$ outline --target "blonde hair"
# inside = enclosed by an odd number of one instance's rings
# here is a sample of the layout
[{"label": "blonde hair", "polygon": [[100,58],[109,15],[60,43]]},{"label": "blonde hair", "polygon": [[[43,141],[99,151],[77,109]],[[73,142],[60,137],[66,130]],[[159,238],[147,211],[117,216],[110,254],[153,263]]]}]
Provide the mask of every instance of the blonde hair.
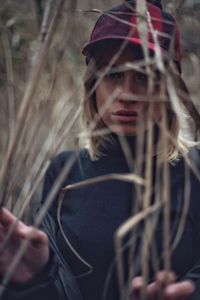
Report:
[{"label": "blonde hair", "polygon": [[[106,128],[108,129],[101,119],[98,115],[95,92],[96,77],[95,75],[101,67],[101,62],[91,59],[86,69],[84,77],[84,93],[82,103],[82,121],[83,125],[86,135],[85,142],[85,146],[88,150],[91,158],[93,160],[100,158],[101,156],[105,154],[101,149],[106,149],[106,145],[111,141],[111,135],[102,133]],[[169,98],[170,101],[167,102],[167,121],[168,131],[170,134],[168,141],[167,158],[168,161],[171,162],[178,159],[182,151],[188,152],[189,148],[197,144],[196,143],[185,137],[183,130],[180,125],[179,119],[173,107],[172,101]],[[176,85],[177,96],[181,98],[183,93],[188,97],[188,101],[190,101],[189,97],[189,93],[180,75],[172,67],[170,71],[173,81]],[[162,147],[158,140],[158,149],[157,155],[160,156],[162,155]],[[181,104],[180,109],[187,118],[188,117],[184,108]],[[93,127],[91,128],[91,122],[93,122]],[[177,91],[181,91],[180,93]],[[98,132],[100,133],[98,136]]]}]

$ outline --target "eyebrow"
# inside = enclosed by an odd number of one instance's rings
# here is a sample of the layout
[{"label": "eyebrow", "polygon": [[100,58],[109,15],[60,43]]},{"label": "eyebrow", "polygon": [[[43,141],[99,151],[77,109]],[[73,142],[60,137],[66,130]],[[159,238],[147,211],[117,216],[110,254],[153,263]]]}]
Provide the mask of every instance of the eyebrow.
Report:
[{"label": "eyebrow", "polygon": [[114,72],[114,71],[121,72],[132,71],[146,74],[145,70],[142,66],[142,68],[134,68],[129,65],[126,65],[125,67],[126,62],[125,64],[115,65],[111,66],[108,71],[110,71],[110,70]]}]

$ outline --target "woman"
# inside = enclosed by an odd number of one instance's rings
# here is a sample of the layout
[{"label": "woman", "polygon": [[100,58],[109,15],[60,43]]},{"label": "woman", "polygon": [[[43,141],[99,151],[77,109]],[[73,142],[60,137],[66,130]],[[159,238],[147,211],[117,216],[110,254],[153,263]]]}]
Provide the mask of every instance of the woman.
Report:
[{"label": "woman", "polygon": [[[198,282],[199,276],[198,252],[200,247],[198,235],[199,206],[198,202],[199,182],[193,173],[186,167],[183,157],[189,150],[188,142],[180,137],[180,127],[175,106],[171,98],[172,81],[171,89],[167,89],[172,77],[179,89],[183,83],[180,77],[181,61],[178,29],[172,17],[155,6],[148,4],[146,14],[148,34],[148,43],[143,39],[138,16],[135,12],[135,1],[127,1],[102,15],[96,23],[89,42],[83,49],[83,53],[86,57],[87,67],[84,81],[85,93],[83,104],[83,118],[88,139],[87,147],[79,151],[61,153],[52,162],[45,176],[42,202],[46,204],[53,195],[49,192],[54,189],[53,194],[57,194],[44,220],[44,232],[27,226],[21,222],[17,223],[9,243],[4,248],[1,255],[1,276],[5,273],[12,258],[21,241],[29,236],[30,243],[18,267],[13,274],[10,283],[4,292],[3,299],[66,299],[117,299],[121,297],[128,299],[139,299],[143,294],[143,287],[147,278],[151,282],[146,289],[147,299],[157,299],[162,291],[164,299],[176,300],[187,299],[193,293],[196,282],[196,293],[189,299],[198,299]],[[114,243],[113,238],[117,229],[131,217],[132,213],[139,212],[143,209],[149,210],[152,219],[140,222],[133,234],[128,230],[118,255],[122,254],[124,272],[117,271],[119,261],[115,259]],[[1,212],[1,241],[11,226],[15,222],[16,218],[4,208]],[[182,209],[185,205],[184,197],[185,173],[190,180],[188,212],[184,221]],[[166,191],[170,193],[169,210],[166,209]],[[184,232],[180,235],[179,220],[184,222]],[[163,70],[170,73],[165,82]],[[130,285],[129,279],[140,274],[145,276],[134,278]],[[165,232],[163,239],[163,232],[167,225],[170,236]],[[64,197],[60,190],[67,186]],[[167,272],[156,272],[166,267]],[[172,134],[164,136],[162,130]],[[188,154],[193,158],[194,150]],[[152,254],[145,256],[146,250]],[[142,178],[148,182],[146,187]],[[55,185],[59,178],[59,187]],[[146,242],[149,237],[149,233],[151,243]],[[164,187],[169,184],[169,191]],[[163,240],[165,252],[163,257]],[[171,224],[165,223],[168,218]],[[124,273],[124,281],[120,276]],[[139,175],[130,177],[133,173]]]}]

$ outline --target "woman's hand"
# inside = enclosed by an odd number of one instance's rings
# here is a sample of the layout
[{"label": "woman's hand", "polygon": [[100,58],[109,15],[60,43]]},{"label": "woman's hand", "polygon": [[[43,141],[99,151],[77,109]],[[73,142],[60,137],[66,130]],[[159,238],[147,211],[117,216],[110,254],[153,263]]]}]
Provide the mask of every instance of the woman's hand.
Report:
[{"label": "woman's hand", "polygon": [[43,232],[39,230],[32,227],[26,225],[20,221],[17,221],[16,217],[9,212],[5,207],[0,210],[0,249],[3,244],[10,227],[16,222],[13,232],[5,246],[0,251],[0,277],[4,276],[10,265],[19,248],[22,241],[26,239],[30,238],[28,246],[17,268],[11,278],[12,281],[16,283],[25,283],[32,279],[39,273],[40,273],[47,263],[49,259],[49,252],[48,239],[47,235]]},{"label": "woman's hand", "polygon": [[[193,293],[195,289],[194,285],[191,281],[187,280],[180,282],[176,282],[176,277],[174,273],[172,272],[167,272],[163,271],[157,273],[155,281],[154,281],[147,286],[146,294],[146,298],[144,299],[151,300],[156,300],[160,299],[167,300],[187,300],[189,296]],[[142,290],[144,286],[144,282],[142,277],[136,277],[132,280],[131,289],[131,293],[130,300],[137,300],[142,299],[141,297],[142,293]]]}]

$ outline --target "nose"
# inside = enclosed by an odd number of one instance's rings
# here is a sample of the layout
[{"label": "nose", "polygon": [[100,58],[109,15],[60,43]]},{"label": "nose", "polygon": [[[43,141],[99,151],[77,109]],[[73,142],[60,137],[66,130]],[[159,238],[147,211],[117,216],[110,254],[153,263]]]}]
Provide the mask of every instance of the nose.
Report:
[{"label": "nose", "polygon": [[122,92],[121,92],[119,97],[121,101],[134,101],[136,97],[135,98],[137,91],[137,87],[135,85],[134,81],[134,77],[131,71],[128,71],[124,73],[124,76],[123,81],[121,86]]},{"label": "nose", "polygon": [[135,70],[132,70],[125,72],[121,86],[122,91],[120,95],[120,100],[127,101],[138,101],[140,98],[141,95],[143,100],[145,99],[143,98],[147,95],[148,87],[148,79],[146,75],[142,73],[134,71]]}]

